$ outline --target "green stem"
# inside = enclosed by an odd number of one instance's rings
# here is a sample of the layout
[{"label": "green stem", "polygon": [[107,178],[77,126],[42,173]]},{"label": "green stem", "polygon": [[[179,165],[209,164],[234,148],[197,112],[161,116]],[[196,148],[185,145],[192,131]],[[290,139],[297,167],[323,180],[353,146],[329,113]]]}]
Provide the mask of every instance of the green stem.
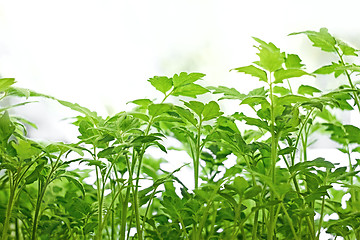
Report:
[{"label": "green stem", "polygon": [[127,217],[128,206],[130,195],[131,186],[133,185],[132,181],[133,181],[132,177],[133,175],[133,171],[136,162],[134,158],[135,156],[135,151],[134,149],[132,160],[133,158],[133,160],[130,167],[130,163],[129,158],[126,154],[125,157],[126,161],[129,175],[128,186],[126,191],[125,198],[122,205],[121,215],[120,234],[120,240],[125,240],[126,229]]},{"label": "green stem", "polygon": [[283,203],[282,202],[280,203],[283,210],[288,220],[291,231],[293,234],[295,240],[298,240],[299,239],[297,235],[293,225],[292,220],[289,215]]},{"label": "green stem", "polygon": [[[55,172],[58,166],[58,164],[60,161],[63,152],[60,152],[54,164],[51,163],[51,170],[46,179],[44,184],[43,185],[39,178],[38,181],[38,191],[39,191],[36,205],[34,217],[32,233],[32,240],[36,240],[37,236],[38,218],[39,220],[40,214],[40,210],[43,198],[45,194],[47,188],[50,183],[51,183],[53,175]],[[49,157],[50,159],[52,158],[50,157]]]},{"label": "green stem", "polygon": [[199,124],[197,130],[197,135],[195,147],[194,152],[195,150],[194,167],[194,173],[195,189],[198,189],[199,174],[199,170],[200,164],[199,165],[200,160],[201,144],[201,132],[202,120],[200,117]]},{"label": "green stem", "polygon": [[[353,95],[356,106],[357,105],[359,113],[360,113],[360,103],[359,98],[357,93],[357,89],[354,85],[351,79],[349,72],[346,70],[344,70],[347,78],[350,85],[351,89],[355,91]],[[335,49],[339,57],[341,65],[346,66],[342,56],[336,47]]]},{"label": "green stem", "polygon": [[[271,179],[273,184],[276,184],[276,169],[277,151],[278,137],[275,131],[275,108],[273,90],[273,84],[270,77],[269,82],[270,96],[270,111],[271,119],[270,123],[271,139],[271,165],[270,169]],[[268,235],[268,240],[272,240],[273,238],[274,230],[276,223],[274,222],[275,218],[274,206],[272,206],[271,205],[269,214],[270,214],[269,218]],[[271,190],[271,194],[270,198],[271,200],[275,200],[275,194],[273,190]],[[269,75],[271,76],[271,72]]]},{"label": "green stem", "polygon": [[[10,193],[9,200],[7,206],[5,220],[3,227],[2,238],[2,240],[7,240],[8,238],[8,231],[11,217],[12,209],[14,205],[16,186],[13,185],[11,176],[9,176],[10,182]],[[9,175],[11,175],[11,172],[9,172]]]},{"label": "green stem", "polygon": [[[95,166],[96,174],[96,180],[97,192],[98,210],[98,226],[96,239],[101,240],[102,238],[102,209],[103,201],[101,191],[101,182],[100,176],[101,178],[101,174],[99,171],[99,167],[97,166]],[[93,144],[94,150],[93,156],[94,160],[97,160],[96,146],[94,145]]]}]

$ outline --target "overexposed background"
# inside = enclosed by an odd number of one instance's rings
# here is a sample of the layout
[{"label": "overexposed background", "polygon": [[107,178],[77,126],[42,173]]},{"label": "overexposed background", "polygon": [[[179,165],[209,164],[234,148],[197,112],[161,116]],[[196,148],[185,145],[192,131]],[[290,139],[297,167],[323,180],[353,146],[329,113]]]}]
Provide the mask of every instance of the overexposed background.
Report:
[{"label": "overexposed background", "polygon": [[[228,71],[233,68],[247,65],[256,59],[253,36],[272,42],[284,51],[299,54],[305,64],[312,67],[311,71],[322,64],[329,62],[329,56],[314,48],[305,36],[297,36],[287,37],[288,33],[307,30],[318,30],[322,27],[327,27],[331,33],[359,48],[360,27],[358,25],[359,1],[328,1],[283,1],[197,0],[136,0],[130,1],[120,0],[114,1],[106,0],[98,1],[68,0],[60,1],[46,0],[42,1],[36,0],[29,1],[3,0],[0,4],[0,74],[4,77],[16,77],[17,86],[28,88],[69,101],[78,103],[104,115],[128,109],[126,102],[139,98],[155,98],[160,96],[146,80],[155,75],[171,76],[182,71],[206,73],[204,85],[223,85],[236,88],[241,92],[248,92],[257,81],[246,75]],[[69,116],[67,111],[52,102],[31,110],[28,117],[42,127],[41,131],[32,132],[33,136],[43,139],[68,141],[72,139],[71,131],[63,131],[68,125],[58,120]]]}]

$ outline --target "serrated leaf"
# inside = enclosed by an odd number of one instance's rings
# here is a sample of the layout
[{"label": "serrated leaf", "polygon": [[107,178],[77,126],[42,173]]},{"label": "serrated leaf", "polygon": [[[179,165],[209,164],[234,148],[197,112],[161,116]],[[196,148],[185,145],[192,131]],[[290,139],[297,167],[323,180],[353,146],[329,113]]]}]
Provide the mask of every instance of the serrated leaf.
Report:
[{"label": "serrated leaf", "polygon": [[314,93],[319,93],[322,91],[312,86],[306,85],[301,85],[298,89],[297,93],[303,95],[307,94],[313,96]]},{"label": "serrated leaf", "polygon": [[134,100],[127,103],[132,103],[137,105],[139,106],[146,107],[153,103],[154,102],[149,99],[138,99]]},{"label": "serrated leaf", "polygon": [[349,141],[349,143],[356,143],[360,144],[360,129],[358,127],[351,125],[344,125],[344,127],[346,131],[347,134],[346,137]]},{"label": "serrated leaf", "polygon": [[156,76],[152,78],[151,78],[148,80],[151,84],[153,86],[159,91],[163,93],[164,94],[172,88],[173,84],[172,78],[171,80],[170,78],[163,76]]},{"label": "serrated leaf", "polygon": [[77,153],[82,156],[84,156],[83,150],[77,146],[76,145],[61,143],[63,142],[60,142],[56,143],[52,143],[47,146],[46,145],[45,151],[47,151],[49,153],[58,152],[62,152],[64,153],[68,151],[73,151]]},{"label": "serrated leaf", "polygon": [[197,101],[191,101],[187,102],[183,101],[185,106],[186,106],[190,109],[194,111],[198,116],[201,116],[202,112],[203,112],[204,108],[205,105],[201,102]]},{"label": "serrated leaf", "polygon": [[270,130],[268,123],[265,121],[263,121],[259,119],[248,117],[244,117],[243,119],[245,120],[247,125],[251,125],[256,126],[260,128],[267,129],[265,130]]},{"label": "serrated leaf", "polygon": [[92,166],[99,166],[97,167],[102,168],[106,167],[105,163],[102,162],[102,161],[90,159],[84,159],[79,162],[81,163],[85,162],[87,164],[85,165]]},{"label": "serrated leaf", "polygon": [[281,105],[288,105],[294,103],[301,103],[305,102],[309,100],[309,98],[303,96],[290,94],[288,95],[287,95],[280,97],[276,99],[276,104]]},{"label": "serrated leaf", "polygon": [[77,179],[73,176],[69,175],[62,175],[58,177],[61,178],[65,178],[70,182],[71,182],[81,191],[83,196],[85,196],[85,190],[83,184]]},{"label": "serrated leaf", "polygon": [[203,121],[207,121],[215,118],[222,115],[224,113],[220,111],[220,108],[218,104],[214,101],[211,101],[205,105],[203,110],[202,113],[203,117]]},{"label": "serrated leaf", "polygon": [[155,117],[160,115],[170,110],[172,106],[169,104],[162,103],[158,104],[152,104],[148,106],[148,111],[150,116]]},{"label": "serrated leaf", "polygon": [[[351,66],[343,66],[337,63],[332,62],[332,65],[327,65],[320,68],[314,71],[315,74],[329,74],[334,73],[334,75],[336,78],[342,74],[346,73],[345,72],[344,70],[350,70],[351,72]],[[345,69],[348,68],[350,69]]]},{"label": "serrated leaf", "polygon": [[187,109],[181,108],[183,107],[175,106],[175,108],[174,108],[176,112],[180,115],[180,117],[186,121],[190,122],[191,124],[195,126],[197,125],[197,121],[194,116],[193,113],[192,113]]},{"label": "serrated leaf", "polygon": [[241,103],[239,104],[246,104],[252,106],[253,106],[265,103],[267,102],[266,97],[258,96],[251,96],[249,97],[245,97]]},{"label": "serrated leaf", "polygon": [[147,135],[149,136],[139,136],[134,139],[131,143],[136,145],[141,144],[149,143],[153,142],[157,140],[161,140],[161,138],[157,136],[151,135]]},{"label": "serrated leaf", "polygon": [[301,60],[299,56],[295,54],[288,54],[285,60],[285,65],[287,69],[299,69],[303,67],[304,65],[305,64],[301,64]]},{"label": "serrated leaf", "polygon": [[15,126],[14,125],[11,121],[9,115],[7,111],[5,111],[0,118],[0,140],[6,143],[15,130]]},{"label": "serrated leaf", "polygon": [[179,75],[177,74],[174,75],[172,79],[173,83],[175,89],[176,88],[187,85],[193,83],[198,80],[199,80],[205,76],[205,74],[201,73],[190,73],[190,74],[183,72],[182,71]]},{"label": "serrated leaf", "polygon": [[241,67],[233,69],[239,72],[242,72],[258,78],[262,81],[267,82],[267,75],[265,71],[256,67],[252,65],[248,65],[250,66]]},{"label": "serrated leaf", "polygon": [[328,52],[335,52],[336,50],[335,46],[336,42],[335,38],[331,35],[328,33],[328,29],[324,28],[321,28],[319,32],[313,31],[308,31],[293,33],[289,35],[306,34],[310,40],[311,41],[313,42],[313,46],[315,47],[319,47],[322,50]]},{"label": "serrated leaf", "polygon": [[319,157],[314,160],[310,161],[302,162],[298,163],[291,167],[289,168],[290,172],[302,171],[312,167],[322,167],[330,169],[335,167],[334,164],[328,161],[327,161],[323,158]]},{"label": "serrated leaf", "polygon": [[272,43],[271,42],[267,43],[262,40],[258,38],[253,37],[253,39],[259,43],[260,43],[260,46],[258,47],[259,51],[260,52],[256,54],[259,56],[260,60],[254,63],[268,71],[273,72],[277,70],[281,67],[285,60],[285,53],[280,52],[280,49],[278,48]]},{"label": "serrated leaf", "polygon": [[284,95],[291,94],[291,91],[287,88],[278,86],[274,86],[273,88],[273,92],[276,93],[277,93],[283,96]]},{"label": "serrated leaf", "polygon": [[209,90],[197,84],[191,83],[186,85],[180,86],[175,89],[174,90],[171,95],[178,96],[185,96],[195,98],[199,95],[205,94],[205,93],[209,92]]},{"label": "serrated leaf", "polygon": [[131,112],[128,114],[134,117],[142,120],[146,122],[150,121],[149,120],[149,116],[145,114],[141,113]]},{"label": "serrated leaf", "polygon": [[224,94],[224,97],[222,97],[218,100],[227,99],[237,99],[242,100],[246,95],[239,92],[234,88],[229,88],[224,86],[221,86],[217,87],[208,87],[208,89],[213,90],[214,90],[213,94]]},{"label": "serrated leaf", "polygon": [[249,185],[247,181],[242,177],[237,176],[234,180],[233,185],[237,193],[241,196],[243,195],[245,191],[248,187]]},{"label": "serrated leaf", "polygon": [[91,111],[87,108],[79,105],[79,104],[61,100],[57,100],[60,104],[73,110],[83,114],[86,116],[93,118],[91,119],[96,119],[98,120],[99,118],[96,112],[93,112]]},{"label": "serrated leaf", "polygon": [[24,139],[19,139],[17,144],[16,145],[13,141],[12,143],[12,147],[13,146],[17,153],[19,158],[23,160],[36,156],[41,153],[41,150],[35,147],[33,147],[30,141],[22,140]]},{"label": "serrated leaf", "polygon": [[306,75],[311,75],[306,72],[302,70],[298,69],[283,69],[281,68],[277,70],[274,73],[275,80],[274,83],[282,83],[283,81],[283,80],[291,78],[300,77]]},{"label": "serrated leaf", "polygon": [[338,45],[340,48],[343,54],[349,56],[358,56],[358,54],[356,52],[360,51],[350,46],[346,43],[340,40],[337,40]]},{"label": "serrated leaf", "polygon": [[284,155],[292,153],[297,149],[293,147],[287,147],[285,148],[284,148],[280,150],[279,149],[278,155]]},{"label": "serrated leaf", "polygon": [[14,84],[15,83],[15,79],[13,78],[4,78],[0,79],[0,92],[3,92],[10,88],[10,86]]},{"label": "serrated leaf", "polygon": [[246,190],[244,194],[245,199],[251,199],[255,197],[260,193],[261,193],[262,189],[260,186],[256,185]]},{"label": "serrated leaf", "polygon": [[97,153],[97,157],[100,158],[105,158],[109,156],[114,154],[115,153],[114,151],[114,147],[109,147],[105,149],[104,149],[101,151]]},{"label": "serrated leaf", "polygon": [[325,65],[327,66],[323,66],[313,72],[315,74],[329,74],[334,72],[337,66],[333,65]]},{"label": "serrated leaf", "polygon": [[44,166],[46,162],[45,161],[41,161],[43,162],[39,163],[31,174],[27,176],[25,180],[26,184],[30,184],[36,181],[39,177],[40,173],[44,167]]}]

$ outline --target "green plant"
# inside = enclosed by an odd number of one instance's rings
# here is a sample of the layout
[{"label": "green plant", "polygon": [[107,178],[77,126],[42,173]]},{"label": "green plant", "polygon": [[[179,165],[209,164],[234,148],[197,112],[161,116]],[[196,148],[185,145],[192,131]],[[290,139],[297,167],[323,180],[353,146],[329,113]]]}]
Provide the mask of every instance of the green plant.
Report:
[{"label": "green plant", "polygon": [[[262,86],[245,93],[227,86],[205,87],[198,83],[205,75],[201,73],[179,73],[171,77],[155,76],[147,81],[163,95],[159,101],[144,98],[131,101],[135,106],[133,110],[103,117],[85,107],[14,86],[15,80],[10,78],[0,79],[1,105],[0,116],[0,226],[2,239],[154,239],[158,240],[185,239],[193,240],[238,239],[321,239],[325,231],[335,238],[360,239],[359,161],[356,156],[360,151],[360,127],[344,123],[336,116],[336,112],[353,111],[355,107],[360,113],[359,92],[356,79],[360,68],[356,63],[357,50],[329,34],[326,28],[319,31],[302,31],[319,50],[335,54],[339,60],[309,73],[298,55],[283,52],[272,43],[255,38],[258,59],[250,65],[232,69],[251,76],[246,81],[257,79]],[[35,125],[15,115],[18,106],[32,107],[28,100],[11,105],[13,98],[32,99],[49,98],[78,113],[73,122],[78,129],[78,143],[46,143],[32,140],[27,135],[27,128]],[[193,167],[194,188],[177,175],[183,168],[164,169],[162,163],[177,160],[149,155],[150,148],[158,148],[167,155],[168,151],[186,151],[193,162],[186,164]],[[312,159],[309,147],[320,134],[333,140],[344,155],[346,164],[339,164],[324,156]],[[326,92],[308,84],[294,84],[298,79],[315,78],[320,74],[332,74],[337,78],[343,76],[348,84],[339,83],[336,89]],[[194,99],[203,94],[220,97],[219,101],[239,101],[239,108],[227,116],[222,112],[218,101],[212,100],[205,102]],[[167,142],[174,137],[182,145],[175,148]],[[86,165],[91,169],[73,169],[68,166],[75,164]],[[343,208],[342,203],[348,195],[347,207]],[[93,172],[93,183],[86,181]],[[250,108],[253,112],[243,111],[243,106]],[[338,220],[328,219],[332,214],[337,216]],[[229,161],[234,158],[234,162],[229,167]]]}]

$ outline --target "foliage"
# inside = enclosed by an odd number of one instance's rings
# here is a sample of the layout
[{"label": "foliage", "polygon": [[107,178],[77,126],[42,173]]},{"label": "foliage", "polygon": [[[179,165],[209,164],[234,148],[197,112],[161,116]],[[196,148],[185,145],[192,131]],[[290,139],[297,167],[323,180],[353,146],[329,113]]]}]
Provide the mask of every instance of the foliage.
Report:
[{"label": "foliage", "polygon": [[[13,239],[153,239],[157,240],[186,239],[190,240],[243,239],[320,239],[325,232],[336,238],[360,239],[359,161],[356,157],[360,151],[360,126],[345,124],[334,113],[355,111],[360,115],[359,91],[356,81],[360,66],[354,63],[358,50],[333,36],[323,27],[318,31],[306,31],[289,35],[305,34],[316,48],[338,56],[338,62],[333,62],[309,73],[298,55],[285,53],[272,43],[255,38],[258,59],[253,64],[232,69],[251,76],[246,81],[259,81],[263,86],[244,93],[226,86],[206,87],[199,83],[205,75],[201,73],[180,73],[171,77],[155,76],[147,81],[163,95],[162,100],[139,99],[131,101],[136,107],[131,111],[103,117],[83,106],[17,87],[13,78],[0,79],[0,201],[0,230],[2,240]],[[28,138],[27,129],[36,125],[16,116],[14,109],[19,106],[31,107],[30,98],[48,98],[79,113],[73,123],[78,129],[78,141],[73,143],[54,142],[49,144]],[[184,151],[189,154],[194,175],[194,189],[187,186],[177,176],[184,166],[174,170],[163,169],[162,163],[173,160],[150,155],[149,150],[156,148],[166,155],[170,151]],[[334,141],[348,163],[340,165],[325,157],[309,158],[308,148],[321,134]],[[300,81],[299,78],[315,78],[320,74],[334,74],[335,79],[344,76],[348,83],[328,92],[303,83],[295,90],[290,81]],[[226,116],[220,109],[219,101],[237,101],[240,105],[238,109]],[[219,99],[206,102],[194,99],[205,93]],[[169,146],[167,139],[177,139],[182,147]],[[86,180],[93,172],[95,176],[93,185]],[[10,105],[14,98],[26,99],[19,103]],[[241,111],[244,105],[248,106],[253,112]],[[70,163],[88,167],[70,168]],[[346,200],[346,207],[341,203]],[[337,219],[328,218],[335,215]]]}]

